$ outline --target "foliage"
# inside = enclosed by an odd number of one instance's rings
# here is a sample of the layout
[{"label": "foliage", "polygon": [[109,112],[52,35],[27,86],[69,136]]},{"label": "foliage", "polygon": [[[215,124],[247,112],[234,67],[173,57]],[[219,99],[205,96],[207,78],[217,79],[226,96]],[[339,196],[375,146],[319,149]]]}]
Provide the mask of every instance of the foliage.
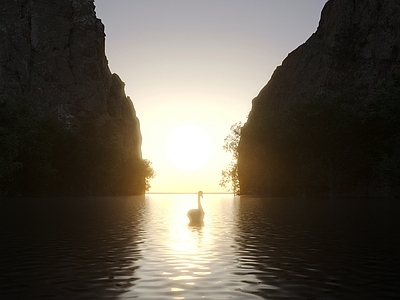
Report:
[{"label": "foliage", "polygon": [[371,97],[366,110],[366,118],[370,124],[371,131],[376,141],[376,147],[379,149],[380,159],[376,164],[378,173],[384,179],[385,187],[389,195],[400,197],[400,133],[398,129],[400,128],[400,103],[399,99],[400,91],[400,75],[395,75],[384,87],[380,89]]},{"label": "foliage", "polygon": [[222,171],[222,178],[219,185],[229,191],[231,191],[235,194],[240,194],[240,188],[238,174],[238,151],[239,143],[240,139],[241,129],[243,125],[241,122],[237,122],[230,127],[231,133],[225,137],[224,142],[223,149],[227,152],[232,153],[232,160],[228,166]]},{"label": "foliage", "polygon": [[3,193],[15,195],[40,195],[52,191],[58,184],[60,179],[55,169],[51,164],[53,156],[52,148],[62,127],[57,123],[62,123],[62,121],[51,115],[41,112],[35,111],[28,101],[23,99],[16,99],[12,101],[3,101],[1,104],[0,115],[1,147],[0,145],[2,171],[0,177],[0,188]]},{"label": "foliage", "polygon": [[16,99],[0,103],[0,193],[12,196],[80,195],[130,195],[143,193],[149,186],[149,180],[155,176],[149,161],[140,159],[135,155],[127,150],[133,147],[125,147],[122,140],[124,132],[132,132],[132,124],[122,119],[112,119],[101,123],[96,116],[89,116],[78,121],[73,118],[66,118],[51,110],[36,106],[25,99]]},{"label": "foliage", "polygon": [[398,98],[400,91],[400,79],[395,77],[389,83],[372,93],[360,96],[348,94],[334,95],[318,95],[307,101],[299,102],[284,112],[271,112],[248,121],[245,127],[247,133],[241,138],[240,159],[246,163],[238,164],[241,171],[240,176],[242,193],[257,193],[275,196],[307,196],[328,194],[332,197],[339,195],[400,195],[400,131],[400,102]]},{"label": "foliage", "polygon": [[143,159],[142,162],[141,170],[142,174],[145,178],[145,190],[148,191],[151,189],[150,180],[156,176],[156,174],[151,165],[152,164],[151,161],[147,160],[148,159]]},{"label": "foliage", "polygon": [[286,130],[288,142],[292,144],[291,149],[297,149],[289,154],[297,160],[297,168],[294,172],[298,175],[293,179],[304,193],[311,191],[316,188],[322,190],[328,188],[330,196],[334,196],[346,184],[361,165],[367,163],[359,161],[363,158],[362,139],[362,124],[358,116],[352,100],[341,96],[335,97],[320,96],[302,104],[294,106],[285,116],[288,122]]}]

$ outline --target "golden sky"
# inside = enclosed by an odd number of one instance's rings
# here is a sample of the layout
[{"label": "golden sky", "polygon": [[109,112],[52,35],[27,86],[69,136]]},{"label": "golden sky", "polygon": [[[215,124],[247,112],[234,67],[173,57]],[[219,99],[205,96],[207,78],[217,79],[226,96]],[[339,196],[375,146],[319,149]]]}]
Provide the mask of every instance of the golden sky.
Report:
[{"label": "golden sky", "polygon": [[[208,193],[225,192],[219,185],[222,171],[232,158],[222,148],[224,138],[230,133],[230,126],[238,121],[245,122],[253,99],[268,81],[274,70],[290,52],[306,41],[317,28],[321,10],[327,0],[213,0],[150,0],[95,0],[97,17],[104,22],[106,34],[106,53],[111,71],[118,74],[126,84],[125,91],[132,100],[141,124],[143,158],[150,160],[157,175],[151,182],[150,192],[158,193],[167,192],[193,193],[202,190]],[[179,144],[170,142],[178,140],[187,141]],[[172,144],[177,144],[175,156]]]}]

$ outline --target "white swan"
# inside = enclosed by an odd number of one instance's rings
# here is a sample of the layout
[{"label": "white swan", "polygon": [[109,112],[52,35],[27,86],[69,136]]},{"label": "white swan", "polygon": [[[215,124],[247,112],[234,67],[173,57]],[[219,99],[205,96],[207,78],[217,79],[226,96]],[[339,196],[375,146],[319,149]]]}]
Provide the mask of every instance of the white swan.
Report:
[{"label": "white swan", "polygon": [[189,225],[202,225],[205,213],[201,205],[201,203],[200,198],[203,197],[203,193],[204,192],[200,191],[198,193],[198,209],[192,209],[188,211],[187,215],[190,221]]}]

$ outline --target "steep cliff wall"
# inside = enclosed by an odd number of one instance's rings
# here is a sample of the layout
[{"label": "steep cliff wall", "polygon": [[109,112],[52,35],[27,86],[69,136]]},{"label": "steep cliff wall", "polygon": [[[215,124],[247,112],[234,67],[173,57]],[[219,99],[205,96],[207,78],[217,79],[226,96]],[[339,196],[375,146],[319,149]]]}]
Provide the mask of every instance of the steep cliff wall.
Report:
[{"label": "steep cliff wall", "polygon": [[[141,160],[141,136],[139,124],[132,101],[125,95],[124,84],[116,74],[111,74],[105,54],[105,40],[104,27],[100,20],[96,18],[94,0],[42,0],[38,1],[30,0],[2,0],[0,7],[0,101],[5,101],[22,97],[28,100],[33,106],[44,107],[57,111],[61,115],[81,121],[89,118],[99,126],[113,120],[125,124],[117,131],[119,141],[134,159]],[[144,193],[143,185],[135,193]]]},{"label": "steep cliff wall", "polygon": [[[292,52],[275,71],[270,80],[253,101],[248,121],[243,128],[239,150],[239,176],[243,193],[251,193],[255,186],[257,180],[262,182],[263,170],[255,171],[255,166],[260,166],[260,162],[269,150],[265,138],[257,135],[261,128],[267,126],[265,120],[271,112],[282,112],[299,102],[304,102],[318,94],[326,94],[330,95],[348,93],[360,95],[367,94],[380,87],[388,81],[392,74],[400,73],[400,2],[395,0],[328,0],[322,12],[320,22],[317,30],[307,41]],[[264,149],[258,152],[254,149]]]}]

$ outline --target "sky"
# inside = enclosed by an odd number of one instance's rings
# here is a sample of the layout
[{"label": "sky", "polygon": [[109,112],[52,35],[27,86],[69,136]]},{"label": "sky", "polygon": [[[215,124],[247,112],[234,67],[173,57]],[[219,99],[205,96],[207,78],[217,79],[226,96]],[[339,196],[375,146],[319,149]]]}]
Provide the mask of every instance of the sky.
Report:
[{"label": "sky", "polygon": [[205,193],[226,192],[220,185],[221,171],[231,162],[232,156],[223,150],[224,139],[230,132],[230,127],[237,122],[245,123],[251,108],[251,101],[267,83],[274,71],[289,53],[305,42],[317,29],[321,11],[327,0],[95,0],[96,14],[105,26],[106,40],[106,54],[111,72],[118,74],[125,83],[125,92],[132,100],[141,125],[143,158],[151,161],[156,177],[150,181],[150,193],[192,193],[202,189]]}]

